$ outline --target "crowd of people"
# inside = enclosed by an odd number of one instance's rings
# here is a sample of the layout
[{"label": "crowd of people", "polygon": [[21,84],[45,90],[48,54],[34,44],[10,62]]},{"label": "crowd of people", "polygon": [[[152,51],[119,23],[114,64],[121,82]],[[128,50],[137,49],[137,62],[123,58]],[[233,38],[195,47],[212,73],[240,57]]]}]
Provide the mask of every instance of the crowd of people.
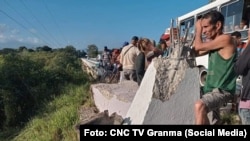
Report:
[{"label": "crowd of people", "polygon": [[109,50],[106,45],[103,50],[102,53],[98,58],[98,60],[103,68],[106,69],[110,69],[115,73],[120,70],[120,77],[125,80],[131,80],[137,82],[139,86],[144,76],[144,74],[148,66],[154,57],[162,56],[164,57],[168,56],[169,53],[170,55],[169,45],[170,47],[170,36],[167,37],[169,38],[161,38],[159,44],[160,42],[160,48],[157,48],[154,40],[150,40],[149,38],[140,38],[137,36],[133,36],[130,42],[125,41],[120,49],[115,49]]},{"label": "crowd of people", "polygon": [[[204,124],[219,124],[220,118],[219,109],[235,97],[236,85],[236,80],[238,76],[242,76],[242,91],[240,96],[239,109],[238,111],[242,122],[242,124],[250,124],[250,70],[250,29],[248,33],[248,41],[245,45],[244,49],[242,48],[241,35],[239,32],[235,32],[230,35],[223,33],[224,21],[224,17],[219,11],[212,11],[203,15],[202,18],[198,19],[195,25],[195,39],[192,48],[196,55],[196,56],[209,55],[208,70],[205,85],[202,91],[201,98],[195,102],[194,106],[195,118],[195,124],[199,125]],[[171,52],[170,43],[170,36],[165,36],[160,39],[160,48],[155,47],[155,42],[147,38],[138,38],[138,36],[132,36],[130,43],[125,44],[121,49],[117,51],[117,55],[114,50],[111,54],[107,52],[107,48],[104,48],[103,57],[103,61],[104,67],[108,62],[112,62],[116,66],[122,66],[122,75],[123,79],[135,81],[140,85],[148,66],[154,57],[158,57],[160,55],[164,57],[168,56]],[[208,119],[208,115],[209,111],[213,113],[212,119]],[[203,40],[205,36],[206,40]]]}]

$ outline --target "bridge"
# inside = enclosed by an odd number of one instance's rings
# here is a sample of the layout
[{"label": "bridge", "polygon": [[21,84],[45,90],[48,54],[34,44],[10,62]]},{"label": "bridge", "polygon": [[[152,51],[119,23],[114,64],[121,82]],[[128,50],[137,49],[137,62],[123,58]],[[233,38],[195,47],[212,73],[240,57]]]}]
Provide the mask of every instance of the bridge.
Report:
[{"label": "bridge", "polygon": [[99,69],[98,68],[99,62],[95,60],[97,59],[91,58],[81,58],[81,59],[83,63],[82,64],[85,71],[86,69],[86,71],[89,75],[95,79],[96,79],[100,76],[102,75],[102,71]]},{"label": "bridge", "polygon": [[[169,58],[155,58],[149,66],[139,88],[136,82],[124,80],[116,84],[112,84],[100,83],[91,85],[91,89],[93,96],[95,105],[100,112],[108,111],[109,115],[116,113],[124,119],[122,124],[190,124],[194,124],[194,103],[200,96],[199,69],[193,65],[194,58],[184,57],[179,57],[179,49],[177,46]],[[92,59],[82,59],[83,63],[88,69],[88,73],[95,77],[101,75],[98,70],[97,66],[98,62]],[[230,112],[231,108],[231,102],[225,107],[221,108],[222,111]],[[187,48],[183,48],[183,54],[189,54],[189,50]],[[211,113],[207,116],[212,117]]]}]

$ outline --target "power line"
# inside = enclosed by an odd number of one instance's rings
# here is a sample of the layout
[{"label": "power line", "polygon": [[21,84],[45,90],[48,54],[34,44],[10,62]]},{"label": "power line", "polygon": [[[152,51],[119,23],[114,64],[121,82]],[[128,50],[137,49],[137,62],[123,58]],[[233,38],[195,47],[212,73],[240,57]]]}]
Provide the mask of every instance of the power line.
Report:
[{"label": "power line", "polygon": [[28,11],[32,16],[42,27],[51,37],[57,44],[59,47],[60,45],[60,44],[56,39],[48,30],[42,23],[37,17],[36,19],[36,17],[31,10],[23,1],[24,0],[20,0],[23,5]]},{"label": "power line", "polygon": [[54,22],[56,26],[57,28],[58,26],[59,33],[60,31],[62,38],[63,36],[64,41],[67,41],[59,25],[55,19],[55,16],[54,16],[49,8],[45,2],[45,0],[43,0],[43,4],[44,2],[45,7],[49,13],[52,18],[52,19]]},{"label": "power line", "polygon": [[22,24],[9,15],[7,13],[0,9],[1,14],[2,13],[9,18],[15,22],[20,26],[29,32],[33,35],[37,37],[38,38],[39,38],[44,42],[47,44],[50,44],[48,43],[32,32],[26,27]]},{"label": "power line", "polygon": [[[25,21],[32,26],[35,27],[32,23],[28,21],[25,17],[14,8],[5,0],[3,1],[13,10]],[[51,42],[50,38],[49,38],[43,34],[41,32],[40,34],[45,38],[47,39],[45,40],[49,40]]]}]

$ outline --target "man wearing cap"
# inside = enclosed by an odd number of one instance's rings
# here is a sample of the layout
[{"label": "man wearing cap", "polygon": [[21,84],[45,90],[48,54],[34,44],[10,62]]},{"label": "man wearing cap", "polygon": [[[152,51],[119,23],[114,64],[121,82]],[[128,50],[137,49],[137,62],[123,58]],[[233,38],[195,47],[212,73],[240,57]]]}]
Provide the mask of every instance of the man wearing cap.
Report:
[{"label": "man wearing cap", "polygon": [[166,33],[165,33],[161,36],[160,41],[161,48],[163,52],[162,56],[165,57],[166,57],[172,52],[170,47],[171,43],[170,38],[170,34]]},{"label": "man wearing cap", "polygon": [[133,36],[131,40],[130,44],[124,47],[123,48],[120,55],[120,63],[122,64],[123,68],[123,78],[127,80],[132,80],[136,82],[137,80],[135,68],[135,60],[136,56],[140,53],[139,49],[137,47],[137,43],[139,39],[137,36]]}]

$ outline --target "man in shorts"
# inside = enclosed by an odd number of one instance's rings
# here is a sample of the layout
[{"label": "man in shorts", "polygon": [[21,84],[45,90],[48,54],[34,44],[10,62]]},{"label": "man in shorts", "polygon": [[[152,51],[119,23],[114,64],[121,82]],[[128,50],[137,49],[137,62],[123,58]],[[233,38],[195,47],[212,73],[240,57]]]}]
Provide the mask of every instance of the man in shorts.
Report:
[{"label": "man in shorts", "polygon": [[[224,20],[224,16],[220,12],[216,11],[211,11],[202,16],[202,18],[197,20],[195,27],[196,27],[196,35],[194,43],[194,50],[198,56],[209,54],[208,70],[206,78],[205,86],[203,88],[203,93],[200,99],[196,101],[194,108],[195,114],[195,124],[199,125],[210,124],[215,124],[220,121],[220,116],[219,109],[231,99],[235,93],[236,85],[236,75],[234,71],[234,62],[236,61],[237,53],[236,44],[234,39],[229,35],[223,34]],[[212,111],[213,113],[213,119],[209,121],[208,117],[208,113]],[[210,40],[208,42],[204,42],[203,37],[205,36],[206,40]]]}]

